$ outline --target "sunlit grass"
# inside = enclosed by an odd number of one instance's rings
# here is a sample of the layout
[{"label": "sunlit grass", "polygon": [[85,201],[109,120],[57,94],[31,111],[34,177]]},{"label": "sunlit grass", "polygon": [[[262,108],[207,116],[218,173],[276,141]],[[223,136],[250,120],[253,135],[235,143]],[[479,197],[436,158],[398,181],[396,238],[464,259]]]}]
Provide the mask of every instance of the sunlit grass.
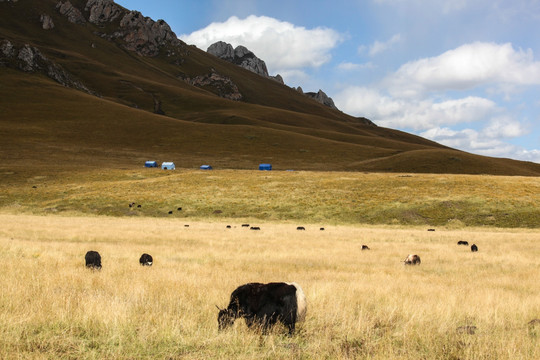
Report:
[{"label": "sunlit grass", "polygon": [[[540,179],[531,177],[478,176],[464,175],[394,174],[285,171],[264,172],[223,170],[219,171],[177,170],[173,173],[154,169],[136,170],[96,170],[73,173],[47,173],[25,177],[25,173],[2,174],[0,209],[9,213],[55,214],[170,217],[191,219],[224,218],[293,221],[339,224],[380,224],[445,226],[456,228],[461,226],[522,227],[536,228],[540,226]],[[141,204],[142,208],[128,208],[130,202]]]},{"label": "sunlit grass", "polygon": [[[486,358],[509,359],[537,359],[540,355],[537,336],[527,328],[527,322],[540,316],[540,298],[537,284],[540,267],[538,263],[540,234],[537,230],[469,229],[428,232],[422,227],[369,227],[325,225],[325,232],[314,225],[306,225],[306,231],[296,231],[296,223],[256,222],[263,230],[256,232],[243,228],[233,219],[222,221],[200,221],[181,219],[0,215],[3,226],[0,232],[0,265],[2,269],[0,301],[0,358],[122,359],[145,358],[175,359],[186,358],[324,358],[471,359]],[[217,305],[224,307],[232,290],[239,285],[251,281],[297,281],[303,288],[308,300],[308,316],[294,337],[287,337],[283,328],[267,336],[250,331],[240,320],[230,331],[217,332]],[[84,268],[84,253],[91,249],[99,251],[103,259],[103,270],[93,271]],[[422,265],[406,268],[401,262],[408,253],[421,255]],[[138,266],[138,258],[144,251],[154,255],[154,267],[148,268]],[[479,245],[478,254],[456,244],[459,239]],[[456,333],[458,326],[477,326],[475,335]],[[362,251],[361,244],[368,244],[372,250]]]}]

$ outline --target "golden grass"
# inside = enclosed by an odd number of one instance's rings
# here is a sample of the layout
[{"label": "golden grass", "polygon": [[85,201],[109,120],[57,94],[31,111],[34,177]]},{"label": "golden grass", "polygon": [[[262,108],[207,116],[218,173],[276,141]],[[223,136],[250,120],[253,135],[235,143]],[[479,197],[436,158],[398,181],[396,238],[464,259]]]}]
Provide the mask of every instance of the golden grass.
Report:
[{"label": "golden grass", "polygon": [[[540,357],[538,333],[527,328],[527,322],[540,316],[539,276],[540,234],[539,230],[475,229],[428,232],[423,228],[380,227],[329,225],[324,232],[314,225],[306,225],[306,231],[295,230],[297,224],[258,221],[261,232],[246,230],[235,219],[203,221],[183,219],[43,216],[2,214],[0,234],[0,289],[0,358],[111,359],[199,359],[214,358],[257,359],[365,358],[386,359],[536,359]],[[240,321],[230,330],[218,333],[216,305],[225,306],[234,287],[249,281],[297,281],[303,288],[308,300],[308,315],[295,336],[289,338],[281,328],[266,337],[250,330]],[[99,251],[103,259],[102,271],[89,271],[84,266],[84,253],[91,249]],[[422,259],[421,266],[405,267],[400,262],[409,253],[417,253]],[[152,268],[139,267],[138,258],[144,251],[153,254],[155,263]],[[458,239],[479,245],[478,254],[456,245]],[[478,327],[475,335],[456,333],[456,327],[468,325]],[[361,251],[361,244],[368,244],[372,250]]]}]

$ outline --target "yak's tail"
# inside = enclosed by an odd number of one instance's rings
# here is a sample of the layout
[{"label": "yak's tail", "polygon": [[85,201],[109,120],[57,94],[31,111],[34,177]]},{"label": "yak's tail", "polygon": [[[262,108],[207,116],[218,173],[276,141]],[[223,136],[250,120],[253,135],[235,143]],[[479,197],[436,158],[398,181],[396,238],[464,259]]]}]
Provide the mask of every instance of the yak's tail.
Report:
[{"label": "yak's tail", "polygon": [[305,318],[307,310],[307,304],[306,297],[302,289],[298,284],[293,282],[288,284],[295,286],[296,290],[297,312],[297,322],[303,321]]}]

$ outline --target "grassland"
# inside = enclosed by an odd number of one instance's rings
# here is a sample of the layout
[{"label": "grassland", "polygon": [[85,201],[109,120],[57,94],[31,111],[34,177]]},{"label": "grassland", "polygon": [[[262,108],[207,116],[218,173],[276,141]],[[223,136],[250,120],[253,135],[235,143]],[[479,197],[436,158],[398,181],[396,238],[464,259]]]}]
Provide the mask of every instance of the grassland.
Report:
[{"label": "grassland", "polygon": [[[262,231],[256,232],[240,227],[240,223],[215,219],[189,222],[189,228],[183,227],[187,219],[16,215],[2,214],[0,234],[0,289],[0,358],[5,359],[308,359],[320,358],[423,359],[536,359],[540,357],[540,329],[528,328],[527,322],[540,316],[539,276],[540,234],[539,230],[479,228],[427,232],[423,227],[329,225],[324,232],[315,226],[306,226],[306,231],[296,231],[294,224],[259,221]],[[308,315],[295,336],[288,338],[280,327],[267,337],[251,331],[239,320],[231,330],[218,333],[216,305],[225,306],[231,291],[238,285],[250,281],[297,281],[308,297]],[[98,250],[103,256],[103,270],[93,271],[84,268],[84,253],[91,249]],[[405,267],[399,262],[409,253],[418,253],[422,259],[421,266]],[[153,268],[142,268],[137,264],[141,252],[152,253],[155,261]],[[467,240],[480,246],[478,254],[456,245],[457,240]],[[459,326],[477,326],[475,335],[456,332]],[[361,244],[369,244],[371,251],[361,251]]]},{"label": "grassland", "polygon": [[[461,228],[467,226],[480,226],[510,228],[540,228],[540,179],[536,177],[366,173],[336,172],[276,171],[271,172],[222,170],[209,172],[183,169],[167,172],[155,169],[133,168],[111,170],[91,169],[55,170],[53,165],[38,170],[20,167],[0,170],[0,211],[5,213],[82,215],[87,216],[169,217],[181,220],[206,219],[236,219],[240,221],[276,221],[325,225],[332,224],[404,225]],[[129,208],[128,203],[141,204],[141,208]]]}]

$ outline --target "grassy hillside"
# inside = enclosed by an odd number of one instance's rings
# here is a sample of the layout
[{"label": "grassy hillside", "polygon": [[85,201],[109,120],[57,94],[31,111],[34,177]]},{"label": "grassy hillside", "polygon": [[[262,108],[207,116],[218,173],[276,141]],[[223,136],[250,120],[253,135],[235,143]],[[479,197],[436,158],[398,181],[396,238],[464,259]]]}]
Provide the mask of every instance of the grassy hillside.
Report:
[{"label": "grassy hillside", "polygon": [[[252,168],[261,162],[272,162],[276,168],[285,169],[447,173],[493,174],[536,176],[540,174],[540,164],[482,157],[453,150],[414,135],[370,125],[361,120],[323,106],[288,87],[257,75],[214,57],[192,46],[185,45],[172,49],[164,47],[157,57],[144,57],[125,49],[121,41],[104,39],[98,33],[112,33],[119,25],[119,20],[101,26],[71,23],[55,9],[57,0],[30,1],[0,2],[0,40],[7,39],[16,46],[27,44],[37,47],[48,59],[61,66],[77,80],[99,95],[94,96],[60,85],[41,73],[28,73],[15,69],[9,61],[0,66],[0,105],[2,112],[0,119],[0,134],[4,140],[0,152],[4,161],[0,166],[9,167],[21,162],[44,166],[53,161],[72,170],[82,166],[137,166],[146,159],[173,160],[187,167],[208,163],[218,167],[240,169]],[[209,74],[212,70],[226,76],[236,84],[243,96],[243,101],[226,100],[214,94],[212,89],[191,86],[181,79]],[[55,26],[53,30],[43,30],[39,18],[44,12],[53,18]],[[85,0],[73,0],[73,4],[84,12]],[[157,101],[165,115],[154,114]]]},{"label": "grassy hillside", "polygon": [[[95,170],[83,167],[74,172],[67,172],[61,167],[53,164],[48,168],[27,169],[23,166],[0,172],[0,212],[16,214],[70,214],[80,216],[108,215],[124,217],[170,217],[182,222],[198,219],[227,219],[238,222],[280,221],[307,224],[314,227],[330,224],[358,224],[432,226],[454,229],[469,226],[540,228],[540,181],[538,177],[522,177],[459,175],[387,174],[339,172],[274,171],[270,172],[229,170],[211,171],[177,169],[173,172],[142,168],[142,164],[136,169]],[[129,208],[131,202],[139,203],[142,208]]]}]

